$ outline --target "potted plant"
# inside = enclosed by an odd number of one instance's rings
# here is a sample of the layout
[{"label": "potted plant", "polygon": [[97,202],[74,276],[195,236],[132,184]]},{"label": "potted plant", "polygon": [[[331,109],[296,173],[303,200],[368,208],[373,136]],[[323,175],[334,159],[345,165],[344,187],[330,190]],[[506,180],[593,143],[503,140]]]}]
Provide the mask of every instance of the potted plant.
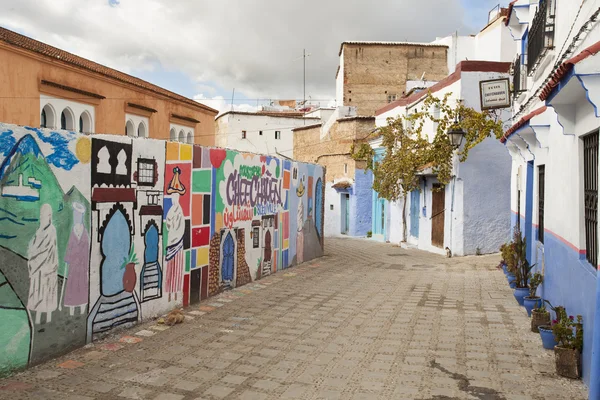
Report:
[{"label": "potted plant", "polygon": [[524,303],[524,297],[529,294],[529,288],[528,283],[531,269],[536,265],[530,266],[526,258],[526,239],[521,234],[520,230],[517,226],[514,231],[513,246],[514,253],[511,254],[510,260],[508,263],[512,273],[514,271],[516,279],[516,286],[514,290],[514,297],[522,307]]},{"label": "potted plant", "polygon": [[541,302],[539,306],[533,309],[531,315],[531,332],[539,333],[538,327],[543,326],[550,325],[551,321],[550,318],[550,314],[546,308],[544,302]]},{"label": "potted plant", "polygon": [[552,330],[558,343],[555,347],[555,361],[557,374],[561,376],[573,379],[578,379],[581,375],[581,353],[583,345],[583,329],[582,316],[578,315],[576,319],[572,316],[567,317],[566,311],[563,307],[560,311],[560,319],[557,323],[553,325]]},{"label": "potted plant", "polygon": [[530,317],[532,314],[532,309],[541,307],[541,297],[535,295],[538,287],[543,281],[543,276],[540,272],[536,272],[529,278],[529,296],[524,297],[524,305]]},{"label": "potted plant", "polygon": [[505,275],[508,275],[509,271],[508,270],[508,266],[506,260],[510,258],[511,246],[511,242],[501,245],[500,250],[502,259],[501,260],[499,266],[503,271]]},{"label": "potted plant", "polygon": [[561,318],[561,310],[564,310],[564,307],[560,306],[554,307],[552,305],[548,300],[544,300],[544,301],[556,315],[556,319],[550,324],[544,325],[539,325],[538,328],[542,341],[543,347],[550,350],[554,349],[557,343],[552,330],[553,325],[557,324]]},{"label": "potted plant", "polygon": [[138,263],[137,257],[134,249],[134,245],[132,244],[128,257],[124,258],[121,269],[125,269],[123,276],[123,287],[125,291],[131,293],[135,288],[136,283],[137,279],[135,269],[135,267]]}]

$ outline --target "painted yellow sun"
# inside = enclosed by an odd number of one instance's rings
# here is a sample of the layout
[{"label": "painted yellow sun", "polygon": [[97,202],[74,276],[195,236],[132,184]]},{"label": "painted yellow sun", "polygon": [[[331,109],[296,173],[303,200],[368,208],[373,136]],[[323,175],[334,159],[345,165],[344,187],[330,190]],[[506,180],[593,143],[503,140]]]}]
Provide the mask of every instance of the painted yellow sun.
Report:
[{"label": "painted yellow sun", "polygon": [[86,164],[90,162],[91,158],[91,140],[87,137],[80,137],[76,143],[76,149],[75,147],[77,157],[81,163]]}]

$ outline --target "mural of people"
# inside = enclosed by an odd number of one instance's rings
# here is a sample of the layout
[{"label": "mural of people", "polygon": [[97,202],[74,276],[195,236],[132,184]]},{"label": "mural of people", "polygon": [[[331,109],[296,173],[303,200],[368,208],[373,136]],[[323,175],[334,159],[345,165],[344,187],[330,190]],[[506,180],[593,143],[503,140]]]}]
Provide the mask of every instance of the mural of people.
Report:
[{"label": "mural of people", "polygon": [[168,232],[168,238],[165,257],[166,265],[166,285],[165,290],[168,294],[168,301],[171,301],[171,295],[174,294],[174,299],[177,300],[177,293],[182,291],[183,283],[184,258],[183,249],[184,245],[183,240],[185,228],[184,214],[179,202],[180,196],[186,194],[186,189],[179,179],[181,172],[180,167],[175,167],[173,170],[174,175],[167,189],[167,194],[171,195],[172,205],[167,214],[165,222]]},{"label": "mural of people", "polygon": [[40,325],[42,314],[46,313],[46,322],[51,322],[52,313],[57,309],[58,297],[58,267],[59,261],[57,247],[57,237],[56,230],[52,222],[52,207],[48,204],[43,204],[40,209],[40,225],[34,236],[29,243],[28,250],[28,266],[30,281],[29,293],[27,307],[32,312],[36,312],[35,322]]},{"label": "mural of people", "polygon": [[304,258],[303,254],[304,250],[304,233],[303,229],[304,223],[304,208],[303,203],[301,198],[298,205],[297,218],[297,226],[296,249],[296,258],[298,264],[303,263]]},{"label": "mural of people", "polygon": [[[65,263],[68,264],[68,273],[66,281],[62,288],[62,303],[70,309],[70,315],[74,315],[74,311],[76,307],[80,307],[80,314],[84,314],[88,298],[88,278],[89,256],[89,245],[90,239],[84,225],[83,220],[86,210],[81,203],[76,202],[72,204],[73,212],[73,224],[65,256]],[[61,310],[63,306],[59,306]]]}]

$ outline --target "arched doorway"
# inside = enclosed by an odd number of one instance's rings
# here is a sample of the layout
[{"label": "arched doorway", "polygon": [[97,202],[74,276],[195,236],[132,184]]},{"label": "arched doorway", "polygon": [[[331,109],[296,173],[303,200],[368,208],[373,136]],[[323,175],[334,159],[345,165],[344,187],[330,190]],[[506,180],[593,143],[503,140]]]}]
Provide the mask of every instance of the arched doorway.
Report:
[{"label": "arched doorway", "polygon": [[103,229],[102,236],[101,248],[103,259],[101,266],[101,291],[104,296],[111,296],[120,293],[123,289],[123,277],[124,273],[123,262],[128,259],[131,245],[131,240],[129,224],[123,212],[120,208],[116,208]]},{"label": "arched doorway", "polygon": [[322,227],[323,205],[323,191],[321,178],[319,178],[316,183],[315,194],[315,226],[317,234],[320,240],[322,236]]},{"label": "arched doorway", "polygon": [[223,257],[222,262],[222,282],[232,282],[234,273],[235,251],[235,245],[233,237],[230,231],[226,237],[223,243],[222,250]]},{"label": "arched doorway", "polygon": [[150,223],[147,227],[144,236],[145,251],[144,252],[144,264],[140,276],[140,291],[142,299],[142,302],[162,297],[162,271],[158,261],[159,253],[159,234],[158,229],[154,223]]}]

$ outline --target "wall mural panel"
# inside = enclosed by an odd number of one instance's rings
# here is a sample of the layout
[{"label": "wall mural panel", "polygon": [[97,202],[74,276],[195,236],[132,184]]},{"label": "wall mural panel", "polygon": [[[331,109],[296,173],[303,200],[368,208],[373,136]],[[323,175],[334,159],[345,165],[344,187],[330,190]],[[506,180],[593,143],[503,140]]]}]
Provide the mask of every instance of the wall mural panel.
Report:
[{"label": "wall mural panel", "polygon": [[179,307],[197,303],[220,292],[244,285],[280,270],[323,255],[323,169],[317,165],[297,163],[272,157],[170,142],[110,135],[87,136],[65,131],[55,131],[0,124],[0,319],[0,375],[53,357],[101,337],[113,329],[127,327]]}]

